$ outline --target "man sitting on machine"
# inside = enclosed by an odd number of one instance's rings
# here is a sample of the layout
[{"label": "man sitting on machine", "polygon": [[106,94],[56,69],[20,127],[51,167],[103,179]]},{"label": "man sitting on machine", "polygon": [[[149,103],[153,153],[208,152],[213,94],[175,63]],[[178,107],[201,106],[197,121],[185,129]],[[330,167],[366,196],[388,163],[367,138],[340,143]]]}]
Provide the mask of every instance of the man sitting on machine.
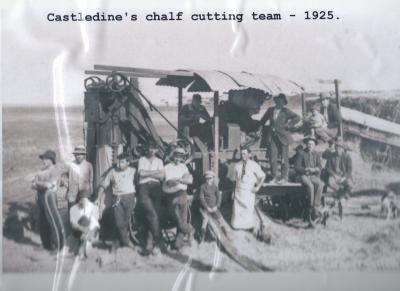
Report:
[{"label": "man sitting on machine", "polygon": [[192,98],[192,102],[183,106],[180,112],[179,117],[179,128],[183,130],[186,128],[190,129],[188,133],[190,137],[197,136],[202,142],[206,144],[210,144],[212,140],[211,122],[211,118],[207,110],[202,104],[202,98],[200,94],[194,94]]}]

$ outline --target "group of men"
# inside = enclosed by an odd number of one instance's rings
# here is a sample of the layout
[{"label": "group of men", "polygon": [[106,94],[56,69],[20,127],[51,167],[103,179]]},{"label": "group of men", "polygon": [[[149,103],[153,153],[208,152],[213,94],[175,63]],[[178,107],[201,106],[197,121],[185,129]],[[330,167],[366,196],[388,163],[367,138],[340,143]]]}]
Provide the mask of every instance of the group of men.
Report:
[{"label": "group of men", "polygon": [[[105,200],[108,192],[112,198],[111,214],[119,244],[125,247],[135,248],[130,239],[129,232],[135,207],[139,208],[143,214],[148,236],[142,252],[146,254],[157,254],[165,249],[161,233],[161,225],[167,217],[161,217],[161,204],[164,200],[168,215],[174,219],[177,227],[177,234],[174,246],[178,249],[184,245],[186,239],[191,236],[193,230],[187,218],[189,204],[187,189],[193,182],[193,177],[185,163],[185,150],[179,147],[174,150],[171,161],[166,165],[157,157],[158,147],[155,143],[148,142],[145,155],[140,158],[136,169],[130,166],[129,156],[124,153],[117,156],[117,165],[104,173],[94,189],[93,167],[86,159],[86,150],[84,146],[77,146],[73,152],[75,159],[62,174],[56,167],[56,155],[54,151],[49,150],[39,156],[43,163],[43,168],[36,176],[32,183],[33,188],[37,191],[37,202],[39,207],[40,233],[44,248],[53,249],[55,241],[62,248],[65,231],[57,211],[57,187],[63,184],[67,187],[66,198],[68,205],[70,224],[73,236],[81,242],[80,256],[86,256],[88,248],[99,239],[100,222],[105,212]],[[317,135],[309,135],[304,138],[305,150],[300,146],[292,159],[297,179],[306,187],[309,207],[308,220],[310,226],[320,207],[323,203],[322,194],[324,183],[340,195],[350,193],[352,185],[352,160],[346,150],[342,139],[337,137],[336,125],[340,116],[327,97],[321,97],[321,111],[312,113],[312,117],[322,117],[327,126],[325,133],[330,137],[328,147],[322,156],[314,150],[318,142]],[[294,142],[288,129],[297,125],[302,119],[287,107],[288,102],[284,93],[274,97],[275,106],[269,108],[259,122],[260,133],[267,146],[272,179],[269,183],[286,184],[289,180],[289,145]],[[260,166],[251,159],[250,148],[242,147],[240,161],[235,164],[234,171],[235,190],[232,195],[233,202],[231,226],[235,229],[254,229],[255,194],[259,191],[267,176]],[[207,171],[204,177],[206,182],[199,189],[202,214],[207,213],[217,219],[222,219],[218,208],[221,204],[221,194],[215,184],[213,171]],[[181,114],[187,118],[183,120],[194,126],[201,120],[208,122],[210,117],[201,102],[199,95],[195,95],[191,105],[186,107]],[[203,215],[200,240],[204,239],[205,232],[208,221],[208,215]],[[320,133],[320,140],[326,143],[325,135]],[[322,159],[326,160],[325,169],[322,168]],[[57,233],[55,239],[51,236],[55,229]],[[67,175],[68,179],[60,179],[63,174]],[[192,134],[200,132],[194,127]],[[279,171],[279,157],[281,166]]]},{"label": "group of men", "polygon": [[[187,222],[187,213],[188,201],[187,186],[193,182],[193,178],[184,162],[185,152],[182,148],[175,149],[171,162],[165,166],[162,160],[156,156],[158,149],[156,144],[150,142],[147,146],[145,155],[139,159],[137,169],[130,166],[130,160],[127,154],[123,153],[119,155],[117,165],[105,173],[103,178],[97,188],[97,193],[93,192],[93,167],[86,159],[86,152],[83,146],[76,147],[74,152],[75,159],[64,173],[68,175],[68,179],[64,179],[64,184],[67,188],[66,197],[68,204],[70,225],[72,229],[72,235],[82,243],[78,254],[84,258],[92,244],[98,241],[101,220],[105,211],[105,202],[106,194],[110,188],[113,201],[110,212],[113,220],[119,245],[125,247],[135,248],[129,237],[129,229],[135,207],[140,207],[145,219],[145,224],[148,229],[146,245],[142,250],[143,254],[157,254],[165,248],[161,234],[159,212],[162,197],[166,201],[168,212],[177,223],[177,236],[174,247],[179,248],[183,246],[185,236],[192,231],[191,227]],[[39,156],[43,163],[43,168],[36,176],[32,184],[37,193],[39,212],[40,230],[43,246],[48,249],[62,248],[64,243],[53,239],[54,231],[58,237],[65,237],[65,228],[61,226],[58,228],[54,227],[54,217],[58,216],[56,202],[57,188],[63,184],[61,177],[63,173],[56,166],[56,155],[54,151],[48,150],[43,154]],[[55,206],[49,209],[49,201]]]},{"label": "group of men", "polygon": [[[340,113],[337,108],[330,100],[329,95],[320,94],[320,104],[314,104],[310,114],[303,119],[287,107],[288,101],[284,94],[279,94],[273,98],[275,106],[271,106],[264,114],[258,124],[257,128],[262,139],[261,144],[266,145],[270,164],[271,184],[285,184],[289,182],[290,159],[292,163],[295,176],[294,180],[303,184],[307,190],[309,203],[308,221],[311,227],[313,219],[317,214],[317,210],[324,201],[322,197],[323,189],[329,187],[340,196],[347,196],[352,187],[352,162],[342,139],[338,134],[338,126],[341,119]],[[254,197],[266,176],[254,161],[248,160],[249,148],[241,150],[242,160],[235,167],[235,175],[236,189],[233,195],[234,202],[232,221],[232,227],[250,226],[254,208]],[[289,147],[294,141],[290,132],[290,128],[302,128],[307,134],[303,141],[306,147],[299,146],[295,156],[289,159]],[[189,127],[199,122],[199,116],[204,114],[207,110],[201,104],[200,96],[194,96],[191,107],[191,114],[186,117],[185,122],[190,119]],[[315,145],[321,142],[328,145],[326,151],[321,155],[315,151]],[[322,159],[326,160],[326,165],[322,169]],[[249,173],[249,179],[246,179],[245,173]],[[200,114],[195,114],[198,108]],[[241,217],[238,221],[235,217]],[[199,131],[194,130],[193,134]],[[281,167],[279,172],[279,163]]]}]

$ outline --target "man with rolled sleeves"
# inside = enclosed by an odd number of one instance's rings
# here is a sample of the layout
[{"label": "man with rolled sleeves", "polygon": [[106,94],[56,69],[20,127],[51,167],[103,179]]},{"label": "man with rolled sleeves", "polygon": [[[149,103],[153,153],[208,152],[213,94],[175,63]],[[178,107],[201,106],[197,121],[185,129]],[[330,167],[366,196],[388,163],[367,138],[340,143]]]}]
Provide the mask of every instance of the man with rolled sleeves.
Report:
[{"label": "man with rolled sleeves", "polygon": [[162,188],[164,193],[165,193],[168,209],[175,219],[177,223],[177,236],[174,247],[179,250],[183,245],[184,235],[190,235],[192,231],[192,227],[187,223],[188,201],[188,195],[187,191],[188,185],[193,184],[193,178],[184,162],[184,157],[186,153],[183,148],[178,147],[174,150],[172,162],[165,166],[165,180]]},{"label": "man with rolled sleeves", "polygon": [[160,209],[161,195],[161,183],[164,179],[165,173],[163,161],[156,156],[158,149],[157,145],[153,142],[149,142],[146,147],[146,155],[140,158],[138,164],[138,175],[139,179],[138,186],[138,206],[143,210],[145,218],[149,228],[146,246],[144,253],[149,254],[157,255],[163,247],[158,213]]},{"label": "man with rolled sleeves", "polygon": [[310,227],[314,227],[313,220],[317,214],[317,210],[316,209],[320,207],[323,187],[323,183],[320,178],[321,168],[322,168],[321,159],[320,155],[314,149],[315,145],[317,144],[317,140],[312,136],[308,136],[303,139],[303,141],[306,145],[306,149],[298,154],[295,164],[295,169],[298,175],[300,175],[301,180],[302,184],[306,187],[307,193],[308,207],[307,220]]},{"label": "man with rolled sleeves", "polygon": [[128,156],[125,152],[117,156],[118,162],[117,167],[112,169],[106,176],[98,191],[98,199],[96,202],[97,205],[104,199],[105,191],[110,185],[112,187],[113,201],[113,210],[114,218],[121,246],[126,247],[135,248],[129,238],[129,225],[133,212],[136,203],[135,198],[136,189],[135,188],[135,176],[136,172],[135,169],[129,166]]}]

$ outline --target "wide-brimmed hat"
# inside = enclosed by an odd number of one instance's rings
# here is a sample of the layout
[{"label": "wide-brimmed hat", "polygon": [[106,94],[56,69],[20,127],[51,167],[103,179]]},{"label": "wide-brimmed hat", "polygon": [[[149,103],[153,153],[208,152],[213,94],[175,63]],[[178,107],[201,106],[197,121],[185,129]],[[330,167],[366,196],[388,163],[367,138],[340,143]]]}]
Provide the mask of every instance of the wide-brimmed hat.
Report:
[{"label": "wide-brimmed hat", "polygon": [[335,146],[339,147],[343,147],[344,148],[346,146],[343,140],[343,138],[339,136],[339,138],[338,136],[335,142]]},{"label": "wide-brimmed hat", "polygon": [[331,98],[329,94],[322,92],[320,94],[320,100],[323,101],[321,100],[329,99],[330,101]]},{"label": "wide-brimmed hat", "polygon": [[47,159],[51,160],[53,164],[56,164],[56,153],[54,151],[50,150],[46,150],[44,153],[39,155],[39,158],[43,160],[43,159]]},{"label": "wide-brimmed hat", "polygon": [[85,146],[81,145],[77,146],[74,149],[73,154],[76,155],[86,155],[87,151],[86,153],[86,149]]},{"label": "wide-brimmed hat", "polygon": [[310,135],[309,136],[305,136],[303,140],[303,144],[304,142],[305,144],[310,140],[314,141],[315,144],[318,144],[318,141],[314,136]]},{"label": "wide-brimmed hat", "polygon": [[215,176],[214,172],[210,170],[208,171],[206,171],[204,175],[205,180],[206,179],[210,178],[214,178]]},{"label": "wide-brimmed hat", "polygon": [[178,147],[176,149],[175,147],[173,154],[176,155],[185,155],[186,153],[186,152],[183,148],[179,147]]},{"label": "wide-brimmed hat", "polygon": [[276,95],[278,96],[273,97],[273,99],[275,102],[279,99],[282,99],[284,102],[286,106],[288,103],[286,96],[287,95],[280,93],[282,94]]}]

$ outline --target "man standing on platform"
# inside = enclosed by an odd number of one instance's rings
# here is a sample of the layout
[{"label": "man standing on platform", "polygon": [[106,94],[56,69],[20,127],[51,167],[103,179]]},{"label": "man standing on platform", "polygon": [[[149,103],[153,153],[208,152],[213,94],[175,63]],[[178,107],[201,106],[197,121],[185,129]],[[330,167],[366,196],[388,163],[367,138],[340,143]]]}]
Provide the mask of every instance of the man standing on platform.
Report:
[{"label": "man standing on platform", "polygon": [[[263,139],[266,143],[268,147],[268,153],[271,166],[271,173],[273,177],[272,183],[277,183],[284,184],[288,182],[289,168],[289,146],[293,141],[288,128],[297,124],[301,119],[298,115],[286,107],[288,103],[286,96],[283,93],[273,98],[276,105],[269,108],[261,119],[260,124],[263,128]],[[280,156],[282,161],[281,168],[281,175],[279,178],[277,169],[278,167],[278,156]],[[269,126],[265,126],[267,122],[269,122]]]}]

